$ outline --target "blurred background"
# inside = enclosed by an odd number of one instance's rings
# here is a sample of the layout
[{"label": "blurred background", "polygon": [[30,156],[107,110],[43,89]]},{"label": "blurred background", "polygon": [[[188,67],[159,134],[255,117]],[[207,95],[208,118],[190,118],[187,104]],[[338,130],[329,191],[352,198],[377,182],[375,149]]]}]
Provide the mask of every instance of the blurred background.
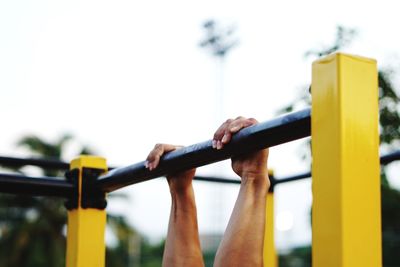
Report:
[{"label": "blurred background", "polygon": [[[110,165],[121,166],[143,161],[156,142],[188,145],[211,139],[217,126],[227,118],[245,116],[264,121],[283,113],[304,108],[310,104],[311,62],[319,57],[339,50],[377,59],[379,67],[381,152],[386,153],[400,148],[400,50],[398,1],[254,1],[250,2],[216,1],[90,1],[11,1],[0,1],[0,112],[2,119],[0,154],[10,156],[48,156],[68,161],[81,153],[90,153],[106,157]],[[170,207],[170,197],[166,181],[162,178],[128,187],[111,194],[108,201],[107,266],[160,266]],[[32,198],[0,194],[0,266],[64,266],[65,250],[66,212],[61,200],[49,198]],[[311,266],[311,179],[278,185],[275,192],[275,237],[281,266]],[[195,182],[201,240],[207,266],[212,266],[213,257],[227,223],[238,192],[238,186],[201,182]],[[400,161],[382,168],[382,193],[384,266],[400,266],[400,258],[396,255],[400,248]],[[311,163],[308,140],[302,140],[271,148],[270,165],[277,178],[308,171]],[[198,175],[237,179],[227,161],[198,169]],[[20,172],[31,175],[64,175],[31,167],[18,169],[2,166],[2,171]]]}]

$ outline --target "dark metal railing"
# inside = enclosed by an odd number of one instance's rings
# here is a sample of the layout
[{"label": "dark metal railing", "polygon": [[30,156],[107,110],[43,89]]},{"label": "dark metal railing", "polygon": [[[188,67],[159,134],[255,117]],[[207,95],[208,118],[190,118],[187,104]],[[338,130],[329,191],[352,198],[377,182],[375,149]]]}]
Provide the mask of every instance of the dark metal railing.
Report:
[{"label": "dark metal railing", "polygon": [[61,170],[65,171],[69,169],[69,163],[61,161],[61,160],[50,158],[22,158],[10,157],[0,156],[0,166],[11,167],[20,167],[27,166],[27,165],[40,167],[46,169]]},{"label": "dark metal railing", "polygon": [[387,154],[380,157],[380,162],[382,165],[386,165],[394,161],[399,160],[400,160],[400,150],[399,150]]},{"label": "dark metal railing", "polygon": [[[73,185],[66,181],[61,177],[32,177],[19,174],[0,174],[0,192],[6,193],[21,194],[39,196],[51,196],[68,198],[68,197],[73,189]],[[272,186],[275,186],[279,184],[290,182],[303,179],[311,178],[311,171],[286,177],[270,177]],[[212,182],[230,184],[241,184],[240,180],[236,179],[202,176],[195,176],[194,180],[206,182]],[[381,156],[380,161],[382,165],[387,165],[394,161],[400,160],[400,149],[399,151],[395,151],[385,155]],[[1,159],[5,157],[0,157],[0,164],[3,163]],[[27,162],[24,158],[20,160]]]},{"label": "dark metal railing", "polygon": [[[286,177],[277,179],[273,178],[272,181],[272,185],[274,186],[283,183],[290,182],[303,179],[310,178],[311,178],[311,172],[306,172],[304,173],[298,174],[291,176]],[[380,163],[381,165],[385,165],[389,164],[394,161],[400,160],[400,150],[399,150],[387,154],[380,157]]]},{"label": "dark metal railing", "polygon": [[[310,109],[285,115],[275,119],[246,128],[233,136],[232,141],[221,150],[213,149],[211,140],[183,148],[165,155],[156,169],[151,171],[145,168],[144,161],[126,167],[116,168],[109,168],[109,172],[98,179],[98,187],[105,192],[110,192],[128,185],[156,178],[171,173],[208,164],[260,149],[277,145],[305,137],[310,135]],[[75,187],[63,178],[57,177],[32,177],[19,174],[0,174],[0,192],[16,194],[24,194],[38,196],[52,196],[68,198]],[[62,170],[69,170],[69,163],[49,158],[20,158],[0,156],[0,166],[11,167],[21,167],[27,165],[37,166],[45,169]],[[272,186],[311,177],[311,172],[281,178],[271,177]],[[214,177],[195,176],[195,180],[202,181],[235,184],[240,184],[240,180]],[[400,150],[381,156],[380,161],[383,166],[396,160],[400,160]]]},{"label": "dark metal railing", "polygon": [[234,156],[277,145],[309,136],[311,132],[311,118],[310,109],[300,111],[288,114],[266,122],[260,123],[244,129],[234,135],[230,143],[226,145],[221,150],[217,150],[212,147],[212,140],[207,141],[189,146],[166,154],[161,160],[158,167],[150,172],[146,167],[144,161],[125,167],[115,169],[100,177],[98,181],[100,188],[107,193],[131,184],[133,184],[152,179],[171,173],[205,165],[230,158]]},{"label": "dark metal railing", "polygon": [[37,196],[50,196],[68,198],[71,194],[74,188],[74,186],[70,183],[57,177],[31,177],[18,174],[0,174],[0,192],[5,193],[17,194]]}]

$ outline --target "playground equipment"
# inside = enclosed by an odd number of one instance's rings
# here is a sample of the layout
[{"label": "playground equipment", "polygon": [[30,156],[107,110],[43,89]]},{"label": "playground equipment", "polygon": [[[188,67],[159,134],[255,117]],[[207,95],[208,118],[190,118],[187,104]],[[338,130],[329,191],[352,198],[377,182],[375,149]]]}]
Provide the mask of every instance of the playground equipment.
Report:
[{"label": "playground equipment", "polygon": [[[370,59],[338,53],[314,62],[313,67],[312,92],[312,108],[290,114],[244,129],[234,136],[231,142],[221,150],[212,149],[211,140],[183,148],[165,155],[156,170],[149,171],[142,162],[125,167],[108,170],[105,158],[89,156],[82,156],[67,164],[62,162],[37,159],[19,159],[0,156],[0,163],[19,165],[34,165],[46,168],[69,169],[66,180],[56,180],[50,177],[34,178],[12,174],[0,174],[0,192],[61,197],[68,199],[67,267],[104,267],[105,250],[104,235],[106,220],[106,194],[128,185],[152,179],[169,173],[205,165],[248,152],[281,144],[312,135],[313,223],[312,258],[313,266],[322,267],[376,267],[382,265],[381,244],[380,187],[378,144],[378,91],[376,61]],[[273,191],[267,195],[267,219],[265,239],[264,266],[277,266],[273,237]],[[299,179],[310,177],[310,172],[296,176],[272,180],[272,185]],[[400,158],[400,152],[380,158],[383,164]],[[233,182],[226,179],[195,177],[199,180],[206,180],[220,182]]]}]

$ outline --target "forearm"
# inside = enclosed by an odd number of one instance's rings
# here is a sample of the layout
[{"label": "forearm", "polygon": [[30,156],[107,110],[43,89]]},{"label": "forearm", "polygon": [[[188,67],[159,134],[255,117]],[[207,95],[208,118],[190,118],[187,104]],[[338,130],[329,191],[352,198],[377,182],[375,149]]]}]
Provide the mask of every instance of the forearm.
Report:
[{"label": "forearm", "polygon": [[197,214],[193,189],[192,186],[186,190],[177,192],[171,191],[172,203],[169,224],[167,237],[164,251],[163,264],[164,267],[196,266],[204,266],[199,239],[197,219]]},{"label": "forearm", "polygon": [[255,177],[246,177],[242,178],[242,182],[237,200],[226,231],[217,253],[214,266],[262,266],[262,262],[265,219],[266,197],[269,187],[269,181],[267,175],[263,175],[262,179],[252,179]]}]

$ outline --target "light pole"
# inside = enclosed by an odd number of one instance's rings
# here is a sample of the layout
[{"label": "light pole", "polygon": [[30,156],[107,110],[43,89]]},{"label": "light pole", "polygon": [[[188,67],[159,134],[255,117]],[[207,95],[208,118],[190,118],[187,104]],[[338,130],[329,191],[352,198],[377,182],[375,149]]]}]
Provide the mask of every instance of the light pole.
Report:
[{"label": "light pole", "polygon": [[[215,99],[215,124],[217,128],[224,120],[224,99],[228,93],[224,89],[224,70],[225,60],[229,52],[238,45],[238,40],[234,36],[236,28],[234,25],[224,26],[219,25],[215,20],[208,20],[202,25],[205,32],[205,36],[204,40],[200,42],[200,47],[206,49],[216,61],[217,69]],[[213,232],[217,233],[219,234],[222,224],[225,196],[222,186],[224,185],[216,185],[218,186],[213,186],[209,202],[211,214],[210,215],[213,226]],[[214,171],[219,174],[222,172],[223,166],[219,165],[218,167],[215,167]]]},{"label": "light pole", "polygon": [[224,101],[224,63],[228,53],[235,47],[238,45],[238,40],[234,36],[236,28],[234,25],[226,26],[225,27],[220,25],[214,20],[208,20],[202,25],[206,35],[203,41],[199,42],[201,47],[206,49],[210,52],[212,56],[216,58],[218,75],[217,77],[216,96],[216,115],[217,123],[221,123],[223,119]]}]

